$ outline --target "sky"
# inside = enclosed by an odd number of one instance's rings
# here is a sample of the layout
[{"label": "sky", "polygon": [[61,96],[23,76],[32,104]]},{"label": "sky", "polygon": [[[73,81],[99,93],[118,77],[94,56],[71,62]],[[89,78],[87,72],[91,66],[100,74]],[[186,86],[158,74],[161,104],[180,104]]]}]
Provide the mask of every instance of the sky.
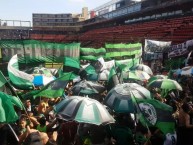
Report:
[{"label": "sky", "polygon": [[106,3],[107,2],[111,1],[109,0],[0,0],[0,19],[3,20],[15,20],[28,21],[32,21],[32,13],[49,13],[53,14],[66,13],[81,13],[83,7],[88,7],[88,10],[91,10]]}]

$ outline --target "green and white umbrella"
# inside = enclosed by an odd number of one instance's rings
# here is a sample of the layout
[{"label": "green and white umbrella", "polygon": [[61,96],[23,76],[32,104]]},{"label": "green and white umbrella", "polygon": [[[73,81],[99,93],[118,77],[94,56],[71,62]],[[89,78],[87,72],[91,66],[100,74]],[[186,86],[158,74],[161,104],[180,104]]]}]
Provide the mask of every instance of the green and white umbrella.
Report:
[{"label": "green and white umbrella", "polygon": [[150,67],[146,65],[142,64],[139,64],[131,69],[136,70],[140,70],[145,72],[149,74],[149,75],[153,75],[153,73]]},{"label": "green and white umbrella", "polygon": [[124,81],[132,80],[139,81],[144,81],[149,79],[150,77],[151,76],[147,73],[143,71],[137,70],[134,70],[130,71],[124,71],[122,72],[122,76]]},{"label": "green and white umbrella", "polygon": [[105,91],[105,87],[102,85],[96,82],[89,81],[85,80],[81,81],[74,85],[71,90],[74,96],[75,95],[86,95],[99,94]]},{"label": "green and white umbrella", "polygon": [[103,105],[99,102],[93,99],[86,97],[75,96],[71,96],[69,97],[68,97],[59,103],[55,106],[54,107],[57,114],[65,120],[74,120],[78,122],[93,124],[98,125],[112,123],[114,123],[115,120],[114,119],[109,113],[107,110],[104,105]]},{"label": "green and white umbrella", "polygon": [[156,76],[152,76],[148,81],[148,83],[150,83],[155,80],[160,79],[167,79],[167,76],[163,75],[154,75]]},{"label": "green and white umbrella", "polygon": [[110,91],[107,95],[104,100],[104,104],[107,106],[112,110],[118,113],[133,113],[136,111],[135,108],[135,99],[151,99],[151,95],[149,91],[150,90],[148,90],[142,86],[139,85],[135,83],[125,83],[123,84],[119,84],[117,85],[112,89]]},{"label": "green and white umbrella", "polygon": [[168,90],[178,90],[182,91],[182,87],[181,86],[177,81],[169,79],[159,79],[154,81],[153,81],[150,83],[148,85],[149,88],[158,88]]}]

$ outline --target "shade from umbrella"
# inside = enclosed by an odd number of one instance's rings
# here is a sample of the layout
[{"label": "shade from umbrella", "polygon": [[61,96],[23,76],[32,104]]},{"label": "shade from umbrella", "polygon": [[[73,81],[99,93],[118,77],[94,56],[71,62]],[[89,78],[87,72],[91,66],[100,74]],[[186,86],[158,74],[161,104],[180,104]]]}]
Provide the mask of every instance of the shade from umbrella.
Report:
[{"label": "shade from umbrella", "polygon": [[167,76],[163,75],[154,75],[156,76],[152,76],[148,81],[148,83],[150,83],[155,80],[160,79],[167,79]]},{"label": "shade from umbrella", "polygon": [[112,89],[111,90],[107,95],[104,100],[104,104],[108,106],[111,110],[113,110],[118,113],[134,113],[135,111],[135,105],[133,100],[136,98],[139,99],[151,99],[151,95],[149,91],[145,88],[135,83],[126,83],[122,84],[119,84]]},{"label": "shade from umbrella", "polygon": [[140,70],[145,72],[149,74],[149,75],[153,75],[153,73],[150,67],[146,65],[142,64],[138,64],[138,65],[132,68],[135,70]]},{"label": "shade from umbrella", "polygon": [[74,85],[71,91],[72,91],[73,95],[80,95],[80,93],[87,95],[89,95],[93,93],[94,94],[101,93],[105,91],[105,87],[102,85],[96,82],[88,81],[84,80]]},{"label": "shade from umbrella", "polygon": [[23,107],[21,101],[17,98],[13,96],[8,95],[2,92],[0,92],[0,123],[12,123],[17,121],[18,120],[18,116],[15,110],[14,109],[14,105],[15,105],[21,109],[23,109]]},{"label": "shade from umbrella", "polygon": [[105,107],[104,105],[103,105],[99,102],[93,99],[85,97],[75,96],[72,96],[68,97],[59,103],[55,106],[54,107],[57,114],[61,117],[66,120],[74,120],[78,122],[93,124],[98,125],[103,124],[114,123],[115,120],[114,119],[109,113]]},{"label": "shade from umbrella", "polygon": [[157,88],[169,90],[178,90],[182,91],[182,87],[181,86],[177,81],[169,79],[160,79],[153,81],[147,85],[149,86],[147,87],[153,88]]}]

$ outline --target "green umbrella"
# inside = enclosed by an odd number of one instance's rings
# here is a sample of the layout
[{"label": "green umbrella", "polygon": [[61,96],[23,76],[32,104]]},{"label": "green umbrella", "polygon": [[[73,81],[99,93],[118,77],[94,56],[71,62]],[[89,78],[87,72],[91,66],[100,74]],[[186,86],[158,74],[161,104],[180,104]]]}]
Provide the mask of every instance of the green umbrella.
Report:
[{"label": "green umbrella", "polygon": [[149,74],[149,75],[153,75],[153,73],[150,67],[146,65],[142,64],[139,64],[131,69],[136,70],[140,70],[145,72]]},{"label": "green umbrella", "polygon": [[124,81],[131,80],[135,80],[139,81],[142,79],[136,75],[135,72],[131,71],[133,72],[129,71],[124,71],[123,70],[122,75]]},{"label": "green umbrella", "polygon": [[14,109],[14,105],[15,105],[21,109],[22,109],[22,105],[20,100],[17,98],[13,96],[8,95],[2,92],[0,92],[0,123],[12,123],[17,121],[18,120],[18,116]]},{"label": "green umbrella", "polygon": [[126,83],[122,84],[119,84],[114,87],[107,95],[104,100],[104,104],[110,108],[112,110],[118,113],[132,113],[136,112],[135,105],[136,105],[134,101],[136,99],[151,99],[151,95],[149,91],[145,88],[135,83]]},{"label": "green umbrella", "polygon": [[141,81],[148,80],[150,78],[149,74],[143,71],[137,70],[134,70],[130,71],[124,71],[122,72],[123,80],[125,81],[130,80]]},{"label": "green umbrella", "polygon": [[54,110],[56,111],[57,115],[61,117],[62,119],[70,121],[73,120],[80,122],[98,125],[103,124],[114,123],[115,120],[114,119],[109,113],[105,107],[104,105],[103,105],[99,102],[93,99],[86,97],[74,96],[70,96],[65,99],[57,104],[58,105],[54,106]]},{"label": "green umbrella", "polygon": [[178,82],[174,80],[168,79],[159,79],[154,81],[153,81],[150,83],[148,85],[149,88],[158,88],[168,90],[178,90],[182,91],[182,88]]},{"label": "green umbrella", "polygon": [[148,83],[150,83],[155,80],[160,79],[167,79],[167,76],[163,75],[154,75],[156,76],[152,76],[148,81]]},{"label": "green umbrella", "polygon": [[85,80],[79,82],[73,86],[71,92],[72,90],[73,95],[86,95],[99,94],[105,91],[105,87],[102,85],[96,82],[89,81]]}]

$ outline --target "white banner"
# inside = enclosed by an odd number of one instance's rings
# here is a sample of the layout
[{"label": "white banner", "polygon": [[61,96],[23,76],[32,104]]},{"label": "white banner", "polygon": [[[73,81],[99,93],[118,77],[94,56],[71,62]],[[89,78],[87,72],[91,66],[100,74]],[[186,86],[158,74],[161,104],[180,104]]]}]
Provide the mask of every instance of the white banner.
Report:
[{"label": "white banner", "polygon": [[171,47],[168,52],[168,58],[170,58],[183,55],[188,53],[189,52],[188,47],[189,47],[193,46],[193,40],[189,40],[183,43],[171,46]]},{"label": "white banner", "polygon": [[145,44],[144,51],[147,52],[163,52],[171,47],[171,41],[167,42],[163,41],[158,41],[145,39]]}]

